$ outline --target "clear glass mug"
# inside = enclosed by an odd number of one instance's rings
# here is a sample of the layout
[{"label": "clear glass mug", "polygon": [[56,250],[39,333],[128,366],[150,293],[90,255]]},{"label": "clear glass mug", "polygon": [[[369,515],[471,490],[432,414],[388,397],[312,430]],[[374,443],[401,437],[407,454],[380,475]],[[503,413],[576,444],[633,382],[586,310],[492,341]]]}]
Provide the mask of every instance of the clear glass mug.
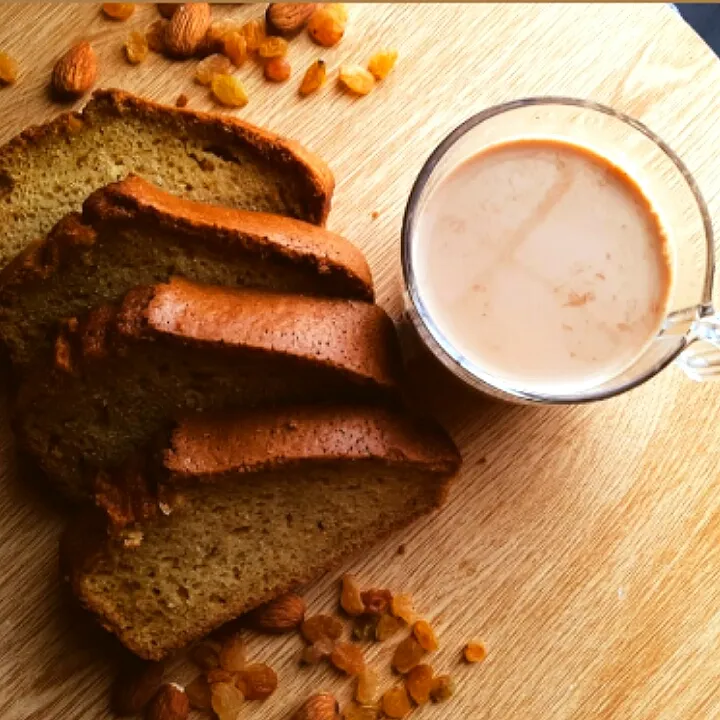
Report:
[{"label": "clear glass mug", "polygon": [[[490,108],[472,117],[447,136],[427,160],[415,183],[407,204],[402,231],[402,266],[408,314],[423,343],[448,369],[471,386],[489,395],[516,402],[569,404],[606,399],[631,389],[646,381],[675,361],[692,379],[699,380],[720,377],[720,315],[716,314],[712,300],[715,254],[712,224],[706,205],[692,176],[682,162],[664,142],[641,123],[612,109],[589,101],[559,97],[538,97],[518,100]],[[464,160],[490,145],[512,139],[533,137],[562,139],[589,147],[629,173],[643,188],[661,212],[674,254],[674,274],[667,314],[661,329],[644,351],[632,364],[618,375],[576,394],[541,395],[512,386],[488,373],[458,352],[446,338],[425,307],[413,267],[413,254],[418,222],[425,202],[437,184]],[[523,318],[508,318],[521,333]]]}]

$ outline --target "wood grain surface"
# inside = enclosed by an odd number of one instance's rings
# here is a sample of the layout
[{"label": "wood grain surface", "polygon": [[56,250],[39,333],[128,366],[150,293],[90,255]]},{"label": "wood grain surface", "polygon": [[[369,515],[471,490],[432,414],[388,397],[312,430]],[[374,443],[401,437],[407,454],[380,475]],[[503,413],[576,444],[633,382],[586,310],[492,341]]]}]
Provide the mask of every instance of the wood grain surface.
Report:
[{"label": "wood grain surface", "polygon": [[[441,648],[431,663],[456,677],[457,693],[447,704],[419,709],[418,718],[521,720],[708,720],[720,718],[720,399],[720,385],[695,385],[674,368],[632,393],[604,404],[569,408],[528,408],[490,402],[470,393],[420,354],[409,369],[424,405],[437,413],[461,446],[466,464],[445,509],[345,565],[369,584],[409,591],[440,634]],[[289,51],[296,76],[282,87],[265,84],[256,66],[239,69],[252,99],[238,115],[296,138],[328,159],[339,181],[329,225],[366,250],[376,278],[380,303],[400,317],[399,236],[401,217],[412,182],[428,154],[448,131],[472,114],[498,102],[529,95],[562,94],[592,98],[638,117],[675,147],[695,175],[715,216],[720,210],[720,68],[714,55],[671,9],[658,5],[354,5],[346,37],[338,47],[322,51],[300,36]],[[16,467],[9,428],[0,433],[0,716],[1,720],[108,719],[108,692],[119,653],[116,644],[74,609],[60,590],[55,545],[67,509]],[[46,86],[54,60],[75,40],[90,38],[99,53],[99,85],[120,87],[169,103],[185,91],[193,108],[212,108],[205,89],[192,83],[195,62],[173,63],[155,55],[138,68],[124,64],[120,47],[127,33],[156,19],[154,6],[141,7],[127,24],[102,19],[97,5],[4,5],[0,6],[0,48],[18,58],[23,74],[17,86],[0,90],[0,142],[61,110],[47,99]],[[248,705],[244,718],[282,719],[312,691],[335,687],[344,699],[352,684],[324,669],[299,670],[300,639],[252,638],[249,653],[278,669],[281,689],[268,702]],[[341,61],[363,62],[380,45],[400,48],[400,61],[394,73],[368,97],[355,100],[339,92],[332,81],[316,96],[301,101],[295,93],[301,70],[320,55],[335,69]],[[335,606],[337,573],[311,586],[306,594],[312,611]],[[490,652],[485,664],[469,668],[458,661],[463,644],[474,637],[485,640]],[[258,16],[262,6],[216,8],[216,15]],[[385,668],[394,642],[367,650]],[[192,670],[179,659],[170,673],[182,682],[192,677]]]}]

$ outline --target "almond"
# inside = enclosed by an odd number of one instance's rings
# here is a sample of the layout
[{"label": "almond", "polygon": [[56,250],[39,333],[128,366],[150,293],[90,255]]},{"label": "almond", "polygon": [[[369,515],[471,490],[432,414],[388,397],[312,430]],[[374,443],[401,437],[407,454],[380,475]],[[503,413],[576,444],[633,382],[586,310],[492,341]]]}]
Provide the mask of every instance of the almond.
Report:
[{"label": "almond", "polygon": [[182,58],[192,57],[201,44],[210,25],[211,19],[210,5],[206,3],[190,3],[181,5],[173,15],[165,31],[165,49],[172,56]]},{"label": "almond", "polygon": [[299,709],[292,717],[292,720],[337,720],[339,717],[339,709],[338,704],[334,696],[328,693],[322,693],[310,697]]},{"label": "almond", "polygon": [[316,3],[271,3],[268,7],[266,13],[266,22],[271,33],[284,36],[291,36],[297,34],[304,28],[317,5]]},{"label": "almond", "polygon": [[282,633],[294,630],[303,622],[306,608],[304,600],[297,595],[287,594],[255,610],[251,615],[251,622],[254,628],[261,631],[271,633]]},{"label": "almond", "polygon": [[178,685],[171,683],[162,686],[148,707],[145,716],[147,720],[186,720],[189,714],[189,700],[184,690]]},{"label": "almond", "polygon": [[91,88],[97,77],[97,64],[94,50],[86,40],[73,46],[57,62],[53,70],[52,79],[52,86],[56,93],[62,97],[79,97]]}]

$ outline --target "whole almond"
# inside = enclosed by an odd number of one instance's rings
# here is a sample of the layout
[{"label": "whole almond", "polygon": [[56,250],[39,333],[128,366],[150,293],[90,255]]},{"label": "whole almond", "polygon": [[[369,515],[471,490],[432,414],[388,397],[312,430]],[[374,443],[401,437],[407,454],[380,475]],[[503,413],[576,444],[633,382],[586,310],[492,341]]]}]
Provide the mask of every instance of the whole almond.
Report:
[{"label": "whole almond", "polygon": [[185,58],[193,56],[201,44],[210,25],[211,19],[210,5],[206,3],[188,3],[180,6],[173,15],[166,29],[165,36],[165,50],[174,57]]},{"label": "whole almond", "polygon": [[294,630],[300,626],[304,619],[306,607],[304,600],[298,596],[291,593],[278,598],[254,611],[251,615],[251,624],[255,629],[269,633],[282,633]]},{"label": "whole almond", "polygon": [[113,709],[119,716],[134,715],[140,712],[149,702],[157,692],[162,683],[164,664],[161,662],[145,663],[139,667],[133,667],[119,676],[115,685],[113,695]]},{"label": "whole almond", "polygon": [[271,33],[286,36],[291,36],[297,34],[304,28],[317,5],[316,3],[271,3],[268,7],[266,13],[266,22]]},{"label": "whole almond", "polygon": [[147,709],[145,716],[147,720],[186,720],[189,714],[189,700],[184,690],[179,686],[175,684],[165,684],[160,689],[151,702]]},{"label": "whole almond", "polygon": [[87,41],[83,41],[70,48],[56,63],[52,75],[52,86],[56,93],[63,97],[79,97],[91,88],[97,77],[97,64],[94,50]]},{"label": "whole almond", "polygon": [[328,693],[321,693],[310,697],[299,709],[292,717],[292,720],[337,720],[339,717],[339,707],[337,702],[333,695]]}]

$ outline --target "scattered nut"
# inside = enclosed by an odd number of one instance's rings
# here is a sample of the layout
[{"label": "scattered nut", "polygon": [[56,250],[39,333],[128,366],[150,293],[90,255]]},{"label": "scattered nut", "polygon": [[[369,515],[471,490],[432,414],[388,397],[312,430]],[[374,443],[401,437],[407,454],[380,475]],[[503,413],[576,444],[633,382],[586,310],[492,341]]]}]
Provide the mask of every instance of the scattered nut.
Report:
[{"label": "scattered nut", "polygon": [[384,693],[382,700],[382,708],[384,713],[390,718],[403,718],[413,709],[405,687],[401,686],[390,689]]},{"label": "scattered nut", "polygon": [[309,67],[305,74],[299,89],[300,96],[306,96],[314,92],[324,85],[327,77],[326,64],[323,60],[317,60]]},{"label": "scattered nut", "polygon": [[283,82],[290,78],[291,72],[291,64],[283,57],[269,59],[265,64],[264,69],[264,75],[266,79],[272,82]]},{"label": "scattered nut", "polygon": [[354,576],[347,574],[343,576],[342,581],[340,604],[343,610],[351,616],[357,616],[365,613],[365,604],[362,599],[361,592],[359,584]]},{"label": "scattered nut", "polygon": [[211,688],[205,675],[201,674],[196,677],[193,681],[186,686],[185,691],[191,708],[199,710],[210,710],[212,706],[211,701]]},{"label": "scattered nut", "polygon": [[238,720],[244,700],[243,692],[236,687],[234,683],[230,682],[220,682],[211,685],[211,701],[212,709],[220,720]]},{"label": "scattered nut", "polygon": [[394,49],[383,49],[374,54],[370,59],[368,63],[368,69],[377,81],[381,81],[386,78],[396,63],[398,55],[398,51]]},{"label": "scattered nut", "polygon": [[144,61],[148,55],[149,49],[148,42],[144,34],[133,30],[130,34],[124,45],[124,50],[127,61],[131,64],[138,64]]},{"label": "scattered nut", "polygon": [[361,648],[350,643],[343,642],[339,642],[334,647],[330,657],[332,664],[338,669],[349,675],[354,676],[360,674],[365,668],[365,662],[363,653]]},{"label": "scattered nut", "polygon": [[487,650],[484,644],[480,642],[469,642],[464,649],[464,658],[469,663],[479,663],[485,660],[487,656]]},{"label": "scattered nut", "polygon": [[242,107],[246,105],[249,99],[246,91],[241,81],[237,78],[231,75],[225,74],[216,74],[213,78],[211,84],[212,95],[222,104],[228,107]]},{"label": "scattered nut", "polygon": [[254,628],[267,633],[282,633],[294,630],[300,626],[304,619],[306,608],[305,601],[300,597],[293,594],[288,594],[278,598],[254,611],[251,616],[251,621]]},{"label": "scattered nut", "polygon": [[0,87],[4,85],[9,85],[15,83],[18,77],[18,66],[16,61],[6,53],[0,51]]},{"label": "scattered nut", "polygon": [[182,58],[190,57],[195,54],[205,35],[210,25],[211,17],[211,11],[209,3],[187,3],[180,6],[170,20],[165,32],[165,49],[172,56]]},{"label": "scattered nut", "polygon": [[416,704],[421,705],[425,703],[429,700],[434,678],[434,672],[432,667],[426,664],[421,664],[414,667],[405,677],[405,686],[410,696]]},{"label": "scattered nut", "polygon": [[271,667],[263,663],[249,664],[240,672],[236,680],[236,685],[242,692],[246,700],[261,700],[267,698],[276,690],[278,683],[277,675]]},{"label": "scattered nut", "polygon": [[328,693],[322,693],[309,697],[292,717],[292,720],[338,720],[339,708],[338,704],[334,696]]},{"label": "scattered nut", "polygon": [[392,659],[392,667],[401,674],[406,674],[414,667],[419,664],[425,654],[425,650],[421,646],[414,635],[410,635],[397,646]]},{"label": "scattered nut", "polygon": [[245,666],[246,662],[244,642],[239,634],[233,634],[225,640],[219,653],[219,664],[222,669],[231,672],[236,672],[242,670]]},{"label": "scattered nut", "polygon": [[350,64],[341,66],[338,77],[340,84],[353,93],[360,95],[366,95],[371,92],[375,85],[375,80],[373,76],[370,72],[359,65]]},{"label": "scattered nut", "polygon": [[185,692],[181,687],[173,683],[162,685],[157,693],[148,706],[145,714],[146,720],[186,720],[189,713],[189,701]]},{"label": "scattered nut", "polygon": [[268,7],[266,13],[266,23],[270,31],[274,34],[290,37],[296,34],[302,30],[317,7],[317,3],[271,3]]},{"label": "scattered nut", "polygon": [[114,688],[112,705],[115,712],[120,716],[137,714],[148,704],[161,686],[164,672],[164,664],[161,662],[143,663],[140,667],[135,666],[121,675],[118,679]]},{"label": "scattered nut", "polygon": [[97,66],[95,53],[88,41],[83,41],[70,48],[56,63],[52,75],[52,87],[59,96],[66,98],[79,97],[89,90],[95,82],[97,74]]},{"label": "scattered nut", "polygon": [[301,633],[307,642],[314,643],[322,638],[327,638],[331,640],[338,640],[342,634],[343,628],[343,623],[339,618],[329,615],[319,614],[306,619],[301,626]]},{"label": "scattered nut", "polygon": [[102,5],[102,12],[109,18],[114,20],[123,21],[131,17],[135,10],[135,4],[123,3],[106,3]]}]

